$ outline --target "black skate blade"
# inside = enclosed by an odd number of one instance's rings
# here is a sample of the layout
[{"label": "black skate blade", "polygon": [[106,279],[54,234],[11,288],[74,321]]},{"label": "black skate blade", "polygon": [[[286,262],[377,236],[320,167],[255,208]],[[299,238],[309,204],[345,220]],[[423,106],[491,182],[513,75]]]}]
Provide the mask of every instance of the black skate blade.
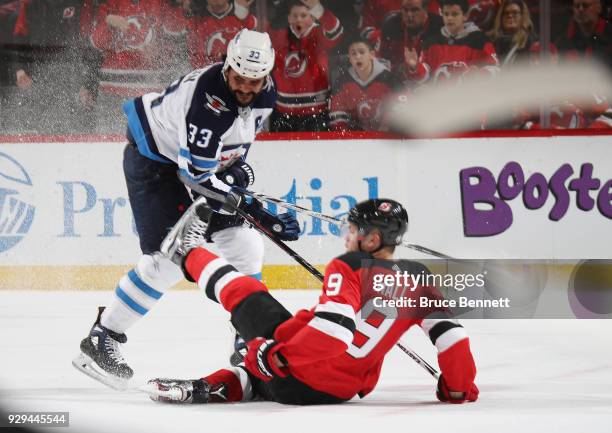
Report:
[{"label": "black skate blade", "polygon": [[72,365],[78,370],[97,381],[115,390],[122,391],[128,390],[129,385],[129,381],[126,379],[111,375],[99,368],[95,363],[92,358],[82,353],[72,360]]}]

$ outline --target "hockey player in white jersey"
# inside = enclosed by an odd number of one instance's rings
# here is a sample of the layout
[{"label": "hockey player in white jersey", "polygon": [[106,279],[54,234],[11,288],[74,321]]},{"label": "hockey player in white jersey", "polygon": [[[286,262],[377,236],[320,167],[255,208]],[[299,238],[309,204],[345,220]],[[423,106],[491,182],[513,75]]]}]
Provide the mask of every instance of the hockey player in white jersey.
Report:
[{"label": "hockey player in white jersey", "polygon": [[113,388],[124,388],[134,373],[121,354],[119,344],[128,341],[125,332],[151,309],[168,289],[183,279],[182,269],[157,252],[162,240],[194,198],[194,193],[186,189],[177,177],[177,172],[204,187],[220,200],[209,200],[209,204],[216,212],[211,216],[206,233],[207,240],[215,243],[223,257],[244,274],[260,279],[263,260],[263,242],[260,235],[231,210],[237,204],[269,228],[273,227],[282,240],[297,240],[300,226],[291,214],[271,214],[255,201],[247,203],[232,187],[247,187],[254,182],[254,172],[245,160],[249,147],[276,103],[277,94],[270,73],[274,64],[274,51],[268,34],[243,29],[229,43],[225,62],[192,72],[174,82],[162,93],[150,93],[126,102],[124,108],[128,121],[128,144],[125,148],[123,166],[130,201],[143,254],[135,267],[120,280],[108,308],[101,307],[90,333],[80,344],[81,353],[72,363],[78,369]]}]

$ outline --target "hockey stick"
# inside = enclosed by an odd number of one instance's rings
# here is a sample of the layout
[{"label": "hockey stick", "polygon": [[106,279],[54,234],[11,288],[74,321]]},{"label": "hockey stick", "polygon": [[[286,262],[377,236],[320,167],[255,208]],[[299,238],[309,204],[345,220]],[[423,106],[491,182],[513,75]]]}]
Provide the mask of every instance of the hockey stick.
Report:
[{"label": "hockey stick", "polygon": [[415,352],[410,349],[399,342],[397,342],[396,345],[398,347],[424,369],[436,379],[439,379],[440,373],[433,367],[429,364]]},{"label": "hockey stick", "polygon": [[[254,218],[243,210],[236,206],[232,206],[234,210],[255,228],[263,234],[276,245],[286,252],[297,262],[322,283],[325,278],[317,269],[289,247],[272,232],[266,228]],[[398,342],[396,344],[399,348],[436,379],[440,376],[437,370],[429,364],[415,352]],[[220,201],[223,201],[223,197],[204,188],[201,185],[194,183],[188,178],[179,173],[178,177],[186,186],[205,197]]]},{"label": "hockey stick", "polygon": [[521,65],[517,63],[488,79],[479,74],[473,74],[462,77],[460,85],[433,85],[423,86],[406,99],[389,101],[387,117],[394,130],[414,136],[439,136],[462,131],[480,129],[482,119],[485,114],[491,123],[507,121],[513,118],[517,109],[525,111],[538,111],[542,105],[550,107],[570,101],[572,103],[592,103],[594,94],[604,97],[612,97],[612,81],[608,72],[604,65],[582,61],[557,65],[553,63],[530,64],[525,62]]},{"label": "hockey stick", "polygon": [[[312,265],[303,258],[296,252],[279,239],[277,238],[275,234],[265,227],[252,216],[239,207],[237,206],[232,206],[233,210],[261,233],[269,239],[276,245],[289,255],[293,259],[321,281],[323,281],[323,275]],[[200,185],[193,182],[188,178],[179,173],[178,176],[182,183],[191,189],[204,197],[223,202],[226,198],[223,196],[215,193],[204,188]]]},{"label": "hockey stick", "polygon": [[[344,222],[332,216],[310,210],[310,209],[281,200],[264,194],[258,193],[242,188],[235,187],[236,190],[246,195],[258,200],[278,205],[283,207],[321,220],[339,226]],[[419,245],[406,242],[402,242],[401,246],[408,248],[443,259],[453,260],[453,257],[447,255],[439,252]]]}]

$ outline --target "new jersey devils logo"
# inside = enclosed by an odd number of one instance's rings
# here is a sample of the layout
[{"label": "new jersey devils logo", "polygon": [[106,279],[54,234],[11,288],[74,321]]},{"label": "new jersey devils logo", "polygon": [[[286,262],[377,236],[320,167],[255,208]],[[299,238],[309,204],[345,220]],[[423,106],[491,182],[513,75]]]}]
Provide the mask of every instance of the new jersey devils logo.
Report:
[{"label": "new jersey devils logo", "polygon": [[434,83],[441,83],[449,81],[456,81],[460,84],[462,76],[469,68],[465,62],[459,61],[455,61],[453,62],[445,63],[440,65],[436,70],[434,76]]},{"label": "new jersey devils logo", "polygon": [[76,12],[75,11],[75,7],[68,7],[64,9],[63,14],[63,18],[65,19],[69,19],[74,17]]},{"label": "new jersey devils logo", "polygon": [[216,61],[220,61],[225,53],[228,42],[224,37],[223,32],[218,31],[211,34],[211,35],[206,42],[205,52],[207,57]]},{"label": "new jersey devils logo", "polygon": [[308,61],[306,57],[302,57],[299,52],[294,51],[287,54],[285,61],[285,74],[289,77],[294,78],[298,78],[304,75],[306,70]]},{"label": "new jersey devils logo", "polygon": [[151,44],[151,43],[154,38],[154,31],[153,27],[145,17],[141,16],[131,16],[126,19],[130,26],[129,26],[128,30],[123,33],[123,49],[118,51],[133,50],[139,50]]},{"label": "new jersey devils logo", "polygon": [[390,203],[386,202],[383,202],[379,205],[378,210],[384,213],[388,213],[391,211],[392,207]]},{"label": "new jersey devils logo", "polygon": [[358,116],[362,124],[372,126],[369,124],[376,122],[380,117],[380,101],[373,99],[371,100],[367,100],[360,102],[357,106],[357,110]]}]

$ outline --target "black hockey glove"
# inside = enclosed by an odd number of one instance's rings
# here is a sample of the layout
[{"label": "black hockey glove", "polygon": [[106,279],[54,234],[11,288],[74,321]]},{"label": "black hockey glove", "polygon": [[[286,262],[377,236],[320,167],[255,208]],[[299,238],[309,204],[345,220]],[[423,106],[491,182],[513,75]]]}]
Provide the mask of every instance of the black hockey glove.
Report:
[{"label": "black hockey glove", "polygon": [[261,223],[265,227],[274,233],[280,240],[287,241],[293,241],[298,240],[300,232],[300,227],[298,222],[293,215],[288,212],[276,215],[264,208],[260,202],[256,200],[252,200],[252,202],[243,204],[243,209]]},{"label": "black hockey glove", "polygon": [[254,183],[255,178],[253,168],[243,160],[239,159],[221,172],[216,173],[217,178],[226,184],[230,186],[242,188],[247,188]]}]

